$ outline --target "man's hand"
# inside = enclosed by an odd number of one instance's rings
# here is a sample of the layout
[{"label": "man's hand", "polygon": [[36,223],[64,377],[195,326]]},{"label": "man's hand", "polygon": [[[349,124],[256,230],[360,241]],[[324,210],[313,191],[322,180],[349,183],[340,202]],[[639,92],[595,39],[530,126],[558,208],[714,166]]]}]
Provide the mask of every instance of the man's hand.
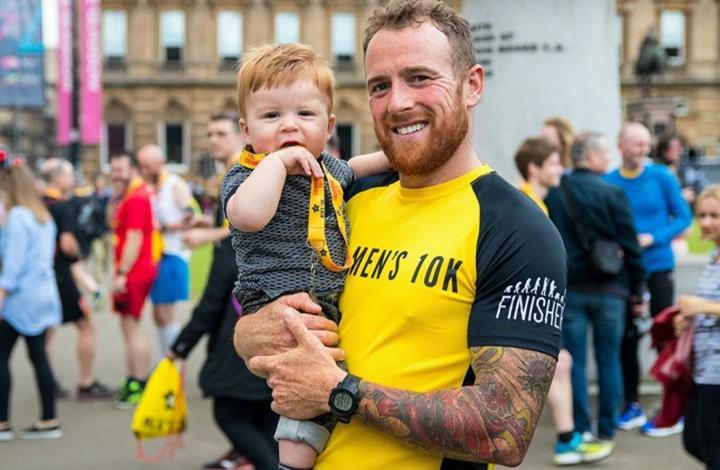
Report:
[{"label": "man's hand", "polygon": [[271,154],[275,156],[282,162],[286,169],[288,175],[305,175],[309,177],[313,177],[323,178],[323,171],[316,157],[311,154],[307,149],[298,145],[284,148]]},{"label": "man's hand", "polygon": [[127,276],[119,273],[114,276],[113,281],[113,293],[120,293],[126,291]]},{"label": "man's hand", "polygon": [[182,238],[184,245],[191,249],[193,249],[204,244],[208,242],[207,235],[207,230],[202,228],[194,228],[188,230],[183,233]]},{"label": "man's hand", "polygon": [[320,306],[314,303],[306,293],[298,293],[278,298],[253,314],[245,315],[239,319],[235,327],[234,342],[235,348],[239,356],[244,359],[246,363],[254,356],[279,354],[297,346],[297,341],[287,327],[284,319],[286,315],[299,315],[306,328],[326,346],[330,347],[338,345],[337,325],[326,318],[319,316],[322,310]]},{"label": "man's hand", "polygon": [[653,245],[654,241],[654,238],[652,234],[646,233],[645,233],[638,234],[637,239],[640,248],[647,248]]},{"label": "man's hand", "polygon": [[282,353],[272,356],[256,356],[249,361],[249,369],[257,375],[267,377],[267,383],[273,390],[272,394],[273,400],[271,407],[276,413],[296,419],[309,419],[329,411],[328,401],[331,390],[348,374],[341,370],[335,361],[345,358],[342,350],[335,348],[326,348],[319,339],[309,331],[297,315],[287,312],[283,312],[285,324],[299,346]]}]

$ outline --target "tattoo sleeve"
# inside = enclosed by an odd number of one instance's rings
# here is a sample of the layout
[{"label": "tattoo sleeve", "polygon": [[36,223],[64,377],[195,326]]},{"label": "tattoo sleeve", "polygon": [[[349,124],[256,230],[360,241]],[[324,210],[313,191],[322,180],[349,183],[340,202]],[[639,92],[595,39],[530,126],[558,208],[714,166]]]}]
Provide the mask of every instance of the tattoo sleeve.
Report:
[{"label": "tattoo sleeve", "polygon": [[359,416],[364,422],[412,445],[451,458],[468,461],[497,463],[511,466],[518,465],[525,456],[542,410],[554,373],[556,359],[542,353],[514,348],[492,347],[471,347],[472,367],[476,377],[475,384],[457,389],[425,393],[417,393],[361,382]]}]

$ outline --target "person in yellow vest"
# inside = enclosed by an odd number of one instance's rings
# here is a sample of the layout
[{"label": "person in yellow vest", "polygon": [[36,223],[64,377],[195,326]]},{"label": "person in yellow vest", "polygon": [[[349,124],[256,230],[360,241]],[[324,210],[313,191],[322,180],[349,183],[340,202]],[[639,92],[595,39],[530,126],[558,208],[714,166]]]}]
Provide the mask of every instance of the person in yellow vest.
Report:
[{"label": "person in yellow vest", "polygon": [[[245,313],[252,313],[281,295],[301,291],[315,292],[326,316],[336,322],[340,320],[337,304],[349,258],[343,196],[343,190],[356,178],[390,170],[386,157],[380,153],[352,158],[349,162],[330,156],[325,150],[336,120],[333,114],[334,77],[330,66],[307,46],[292,43],[278,46],[265,46],[250,52],[244,60],[238,74],[238,99],[241,116],[240,125],[247,146],[238,164],[229,171],[221,188],[221,199],[231,226],[231,235],[239,271],[235,292]],[[283,417],[279,422],[276,434],[279,444],[280,463],[291,468],[311,468],[318,453],[322,451],[334,426],[334,420],[322,417],[312,421],[289,420]]]},{"label": "person in yellow vest", "polygon": [[[563,318],[567,260],[559,233],[536,205],[479,159],[472,142],[473,111],[483,95],[484,72],[476,60],[469,23],[442,0],[393,0],[375,10],[368,20],[364,39],[366,83],[376,136],[397,173],[360,179],[346,191],[352,266],[347,272],[339,306],[343,316],[337,331],[316,315],[320,309],[305,292],[280,298],[254,314],[241,317],[236,326],[235,347],[253,371],[266,377],[273,391],[273,409],[286,416],[304,420],[327,412],[340,421],[314,467],[319,470],[333,469],[456,470],[519,465],[527,452],[554,372]],[[333,359],[344,351],[349,373],[340,369]],[[339,338],[342,351],[329,349]]]},{"label": "person in yellow vest", "polygon": [[[572,358],[567,349],[561,348],[555,373],[548,395],[548,401],[557,435],[555,447],[554,462],[558,465],[570,465],[593,462],[609,457],[614,449],[610,444],[596,441],[589,436],[584,436],[576,432],[573,416],[571,372]],[[544,201],[550,190],[559,186],[564,169],[562,165],[558,147],[544,137],[530,137],[523,141],[515,155],[516,167],[523,179],[518,188],[531,199],[548,215],[548,209]]]}]

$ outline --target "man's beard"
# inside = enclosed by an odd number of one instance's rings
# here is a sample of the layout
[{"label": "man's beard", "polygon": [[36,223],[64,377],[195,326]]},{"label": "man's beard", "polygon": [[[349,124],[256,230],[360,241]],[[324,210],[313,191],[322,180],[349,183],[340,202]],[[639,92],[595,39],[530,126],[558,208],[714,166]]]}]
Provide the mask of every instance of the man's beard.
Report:
[{"label": "man's beard", "polygon": [[[467,112],[462,103],[462,90],[458,88],[450,113],[441,122],[427,113],[402,113],[385,116],[382,123],[375,122],[374,127],[376,135],[383,150],[392,165],[400,174],[412,176],[425,175],[435,171],[449,161],[466,137],[469,130],[469,120]],[[430,128],[430,133],[423,141],[408,143],[396,141],[391,134],[398,123],[406,122],[419,119],[427,121]]]}]

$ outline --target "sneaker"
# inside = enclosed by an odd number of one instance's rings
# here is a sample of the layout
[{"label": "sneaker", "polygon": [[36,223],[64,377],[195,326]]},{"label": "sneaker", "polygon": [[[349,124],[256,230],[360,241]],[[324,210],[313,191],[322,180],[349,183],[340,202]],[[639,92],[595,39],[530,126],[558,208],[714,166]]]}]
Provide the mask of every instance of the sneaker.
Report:
[{"label": "sneaker", "polygon": [[4,442],[13,440],[15,438],[15,434],[12,428],[11,427],[7,427],[0,430],[0,442]]},{"label": "sneaker", "polygon": [[641,433],[649,437],[663,437],[670,436],[676,434],[682,433],[684,426],[684,420],[681,418],[675,425],[666,427],[657,427],[653,420],[648,421],[641,429]]},{"label": "sneaker", "polygon": [[127,380],[122,383],[120,388],[113,399],[114,406],[119,409],[132,409],[138,404],[142,396],[144,388],[142,384],[136,380]]},{"label": "sneaker", "polygon": [[27,439],[31,440],[36,439],[57,439],[63,436],[61,427],[58,425],[52,427],[46,428],[39,428],[35,423],[29,428],[22,430],[17,434],[20,439]]},{"label": "sneaker", "polygon": [[231,450],[217,460],[212,462],[206,463],[203,467],[204,470],[238,470],[248,468],[249,462],[248,460],[238,453],[231,449]]},{"label": "sneaker", "polygon": [[567,443],[557,442],[555,448],[554,463],[559,466],[572,465],[583,463],[597,462],[610,456],[614,449],[614,442],[610,441],[602,441],[584,442],[581,433],[575,432],[570,442]]},{"label": "sneaker", "polygon": [[110,398],[114,396],[114,392],[109,388],[98,381],[94,381],[90,386],[86,387],[82,387],[78,386],[77,389],[76,396],[79,401],[85,401],[99,399],[106,399]]},{"label": "sneaker", "polygon": [[55,381],[55,398],[59,400],[64,399],[66,399],[70,397],[71,393],[68,389],[64,388],[59,382]]},{"label": "sneaker", "polygon": [[597,441],[597,439],[593,434],[591,431],[586,431],[581,434],[582,442],[585,443],[592,443]]},{"label": "sneaker", "polygon": [[618,420],[617,427],[622,430],[630,430],[646,425],[647,419],[640,404],[635,402],[629,405]]}]

